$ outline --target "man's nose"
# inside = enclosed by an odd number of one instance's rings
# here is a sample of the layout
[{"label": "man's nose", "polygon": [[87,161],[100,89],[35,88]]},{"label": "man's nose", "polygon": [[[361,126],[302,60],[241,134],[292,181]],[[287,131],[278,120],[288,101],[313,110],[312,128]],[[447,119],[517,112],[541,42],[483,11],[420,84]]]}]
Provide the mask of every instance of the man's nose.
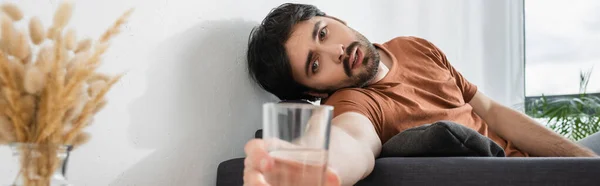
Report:
[{"label": "man's nose", "polygon": [[325,52],[330,56],[332,56],[332,60],[336,62],[337,63],[341,63],[343,60],[344,56],[344,52],[345,48],[343,44],[331,44],[333,45],[329,45],[325,48]]}]

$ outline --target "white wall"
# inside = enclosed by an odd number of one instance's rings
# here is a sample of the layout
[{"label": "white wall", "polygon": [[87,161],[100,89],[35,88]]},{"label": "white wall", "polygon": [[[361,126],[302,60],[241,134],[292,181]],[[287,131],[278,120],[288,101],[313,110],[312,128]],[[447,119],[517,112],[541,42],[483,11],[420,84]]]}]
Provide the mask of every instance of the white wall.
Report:
[{"label": "white wall", "polygon": [[[79,35],[96,36],[124,11],[132,6],[136,9],[123,33],[115,40],[105,59],[104,72],[129,72],[109,94],[109,105],[95,118],[95,124],[88,129],[94,137],[88,144],[74,152],[69,167],[69,178],[75,185],[215,185],[217,163],[231,158],[243,156],[243,145],[261,125],[260,105],[265,102],[275,101],[274,97],[257,88],[247,79],[244,57],[245,46],[250,29],[264,17],[270,9],[284,2],[273,0],[240,1],[232,0],[206,1],[182,0],[105,0],[101,1],[77,1],[75,13],[70,26],[76,27]],[[393,37],[403,35],[415,35],[429,39],[445,51],[452,63],[470,80],[478,85],[488,94],[504,103],[514,103],[522,93],[520,68],[514,69],[514,59],[507,57],[515,43],[506,41],[510,38],[507,14],[509,8],[504,1],[392,0],[371,2],[358,0],[350,1],[335,0],[331,1],[299,1],[305,3],[314,3],[327,13],[344,19],[353,27],[375,42],[383,42]],[[32,0],[24,1],[10,0],[17,3],[30,15],[41,15],[46,26],[50,23],[52,11],[58,0]],[[1,183],[10,175],[0,174]],[[0,157],[6,159],[6,148]],[[501,69],[496,73],[490,73],[492,69]]]}]

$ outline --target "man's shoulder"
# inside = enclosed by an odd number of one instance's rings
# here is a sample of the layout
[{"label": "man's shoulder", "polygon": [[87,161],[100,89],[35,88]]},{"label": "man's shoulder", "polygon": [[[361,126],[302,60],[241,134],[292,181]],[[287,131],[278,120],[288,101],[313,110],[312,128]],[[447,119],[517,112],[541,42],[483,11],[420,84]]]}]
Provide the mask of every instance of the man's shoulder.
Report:
[{"label": "man's shoulder", "polygon": [[430,43],[428,40],[422,37],[408,35],[406,36],[399,36],[392,38],[389,40],[384,43],[419,43],[423,44],[426,43]]},{"label": "man's shoulder", "polygon": [[332,105],[334,105],[338,103],[346,102],[350,102],[360,104],[364,104],[374,100],[374,96],[372,92],[368,89],[362,88],[345,88],[338,90],[331,94],[327,99],[323,100],[325,104]]},{"label": "man's shoulder", "polygon": [[432,48],[433,44],[428,40],[424,38],[415,36],[397,36],[383,43],[383,45],[387,47],[388,49],[403,48],[408,48],[406,47],[413,48],[415,47],[420,48]]}]

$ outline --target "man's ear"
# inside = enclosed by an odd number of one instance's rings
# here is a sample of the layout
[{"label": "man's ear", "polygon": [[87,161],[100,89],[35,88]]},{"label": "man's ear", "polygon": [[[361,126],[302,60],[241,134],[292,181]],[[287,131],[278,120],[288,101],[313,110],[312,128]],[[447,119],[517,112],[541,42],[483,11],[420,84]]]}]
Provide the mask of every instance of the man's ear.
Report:
[{"label": "man's ear", "polygon": [[346,22],[336,17],[328,15],[326,15],[324,16],[338,21],[345,25],[347,25]]},{"label": "man's ear", "polygon": [[311,92],[306,92],[306,94],[316,97],[321,98],[326,98],[330,95],[327,93],[321,93],[310,91]]}]

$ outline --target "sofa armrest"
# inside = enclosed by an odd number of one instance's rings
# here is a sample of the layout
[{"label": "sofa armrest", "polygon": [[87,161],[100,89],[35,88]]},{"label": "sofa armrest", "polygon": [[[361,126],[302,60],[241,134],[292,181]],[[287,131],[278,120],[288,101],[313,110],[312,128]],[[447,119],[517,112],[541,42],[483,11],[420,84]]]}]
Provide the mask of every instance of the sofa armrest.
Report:
[{"label": "sofa armrest", "polygon": [[216,186],[242,186],[243,184],[243,179],[244,159],[246,158],[235,158],[233,159],[227,160],[219,164],[217,169],[217,173]]},{"label": "sofa armrest", "polygon": [[448,157],[432,158],[419,157],[415,158],[381,158],[376,160],[376,164],[373,172],[366,178],[358,183],[357,186],[378,185],[458,185],[462,186],[473,185],[499,186],[510,185],[514,186],[529,185],[567,185],[571,186],[582,185],[600,185],[600,159],[586,158],[508,158],[486,157]]}]

